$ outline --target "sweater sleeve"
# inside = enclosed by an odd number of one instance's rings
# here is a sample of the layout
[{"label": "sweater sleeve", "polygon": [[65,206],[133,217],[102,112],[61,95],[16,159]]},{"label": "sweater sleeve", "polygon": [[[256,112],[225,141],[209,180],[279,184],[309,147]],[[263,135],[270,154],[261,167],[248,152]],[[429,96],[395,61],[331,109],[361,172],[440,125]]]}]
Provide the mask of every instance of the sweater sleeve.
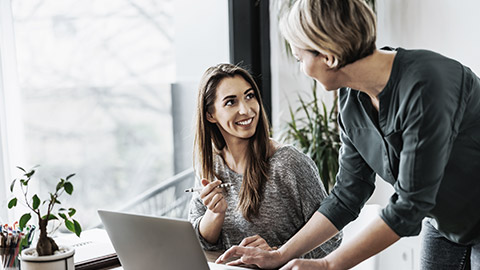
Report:
[{"label": "sweater sleeve", "polygon": [[207,210],[206,206],[204,205],[197,192],[193,192],[189,207],[188,219],[192,225],[201,245],[204,250],[219,250],[223,249],[222,241],[220,236],[219,239],[215,244],[210,243],[200,235],[199,228],[200,222]]},{"label": "sweater sleeve", "polygon": [[[299,153],[299,157],[289,161],[285,166],[290,168],[291,175],[290,176],[292,181],[296,184],[298,195],[298,200],[300,200],[301,209],[303,216],[303,222],[307,223],[308,221],[317,210],[321,203],[327,196],[325,188],[320,178],[317,167],[313,160],[307,156]],[[310,252],[302,256],[302,258],[323,258],[337,248],[341,244],[342,238],[342,234],[341,232]]]}]

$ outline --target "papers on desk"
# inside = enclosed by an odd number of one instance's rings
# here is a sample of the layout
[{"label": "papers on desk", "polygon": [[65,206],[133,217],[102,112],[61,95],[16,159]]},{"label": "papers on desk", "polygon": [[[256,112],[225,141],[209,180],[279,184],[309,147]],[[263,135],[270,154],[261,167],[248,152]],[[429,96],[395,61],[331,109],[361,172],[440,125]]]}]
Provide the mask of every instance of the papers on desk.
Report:
[{"label": "papers on desk", "polygon": [[76,270],[80,270],[99,269],[114,266],[119,266],[120,263],[106,231],[102,229],[92,229],[83,231],[80,238],[73,234],[60,235],[54,239],[58,245],[69,245],[74,247],[75,249],[74,261]]}]

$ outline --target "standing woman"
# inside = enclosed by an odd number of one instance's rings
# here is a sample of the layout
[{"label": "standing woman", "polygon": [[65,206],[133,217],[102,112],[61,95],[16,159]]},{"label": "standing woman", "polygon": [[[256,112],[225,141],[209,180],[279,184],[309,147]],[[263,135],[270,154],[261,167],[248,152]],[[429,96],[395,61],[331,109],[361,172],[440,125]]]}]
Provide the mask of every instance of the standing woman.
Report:
[{"label": "standing woman", "polygon": [[[233,256],[240,257],[244,263],[256,264],[263,268],[276,267],[288,263],[281,269],[348,269],[388,247],[402,237],[418,235],[424,222],[424,239],[421,262],[422,269],[480,269],[480,149],[480,79],[468,68],[458,62],[431,51],[398,49],[376,49],[376,26],[374,14],[362,0],[298,0],[281,21],[280,28],[305,73],[319,82],[329,91],[339,89],[339,123],[341,130],[340,166],[335,187],[303,229],[277,251],[269,251],[235,246],[218,259],[219,263]],[[395,191],[388,204],[376,219],[352,241],[322,259],[314,260],[291,260],[321,244],[357,217],[361,209],[374,190],[376,174],[392,185]]]},{"label": "standing woman", "polygon": [[[195,142],[195,157],[196,173],[203,177],[200,184],[204,187],[199,194],[194,193],[190,206],[189,217],[205,250],[224,250],[234,245],[257,247],[267,250],[281,246],[303,226],[317,210],[326,193],[313,161],[293,147],[280,145],[269,137],[269,126],[258,88],[250,74],[242,68],[229,64],[219,64],[208,69],[204,74],[199,88],[197,108],[197,120]],[[341,241],[340,234],[306,255],[306,258],[322,258],[339,246]],[[218,187],[222,184],[232,184],[227,188]]]}]

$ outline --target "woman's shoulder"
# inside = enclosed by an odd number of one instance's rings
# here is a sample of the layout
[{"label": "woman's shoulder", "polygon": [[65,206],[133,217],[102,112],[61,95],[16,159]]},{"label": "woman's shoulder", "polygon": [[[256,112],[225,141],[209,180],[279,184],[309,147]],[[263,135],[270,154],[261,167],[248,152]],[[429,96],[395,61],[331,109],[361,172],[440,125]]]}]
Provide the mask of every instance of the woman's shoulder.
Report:
[{"label": "woman's shoulder", "polygon": [[282,183],[282,188],[294,187],[296,189],[300,187],[301,192],[306,192],[307,190],[319,192],[322,186],[318,172],[318,168],[312,159],[293,145],[289,144],[280,146],[270,160],[270,177],[273,178]]},{"label": "woman's shoulder", "polygon": [[303,153],[292,144],[283,144],[278,147],[275,152],[270,159],[270,165],[273,166],[277,165],[289,167],[297,167],[312,166],[314,163],[310,157]]}]

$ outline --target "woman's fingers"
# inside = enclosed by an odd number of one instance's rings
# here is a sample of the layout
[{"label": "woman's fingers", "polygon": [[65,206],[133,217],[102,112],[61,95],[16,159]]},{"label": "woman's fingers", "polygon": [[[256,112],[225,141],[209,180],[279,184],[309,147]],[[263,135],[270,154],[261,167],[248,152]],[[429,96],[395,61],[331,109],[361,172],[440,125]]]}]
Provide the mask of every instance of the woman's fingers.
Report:
[{"label": "woman's fingers", "polygon": [[272,250],[271,248],[266,241],[262,237],[258,235],[254,235],[254,236],[247,237],[243,239],[239,246],[250,247],[257,247],[266,250]]},{"label": "woman's fingers", "polygon": [[324,259],[294,259],[289,262],[281,268],[279,269],[282,270],[301,270],[299,269],[306,270],[324,270],[328,269],[328,265]]},{"label": "woman's fingers", "polygon": [[237,257],[241,257],[246,253],[248,252],[248,249],[244,247],[237,246],[233,246],[226,251],[220,256],[217,259],[215,263],[224,263],[231,258]]},{"label": "woman's fingers", "polygon": [[224,213],[226,210],[228,205],[224,197],[223,193],[219,192],[211,192],[211,193],[204,202],[204,203],[210,211],[214,212],[215,213]]},{"label": "woman's fingers", "polygon": [[239,266],[244,265],[244,264],[241,259],[240,257],[239,259],[231,261],[227,263],[226,264],[230,266]]},{"label": "woman's fingers", "polygon": [[253,236],[247,237],[243,239],[239,245],[240,246],[247,246],[258,239],[261,236],[257,235],[255,235]]},{"label": "woman's fingers", "polygon": [[[203,198],[207,196],[207,195],[213,191],[215,191],[217,186],[218,186],[222,183],[220,180],[216,180],[212,182],[205,185],[204,186],[204,187],[200,193],[200,197],[203,201]],[[202,185],[203,184],[207,183],[204,180],[206,179],[203,179],[202,181]]]},{"label": "woman's fingers", "polygon": [[205,179],[202,179],[201,182],[204,187],[200,193],[200,198],[205,206],[211,211],[215,213],[222,213],[226,211],[228,205],[223,195],[223,190],[217,187],[222,183],[220,180],[216,180],[210,183]]},{"label": "woman's fingers", "polygon": [[272,268],[277,268],[281,265],[283,261],[281,255],[278,251],[268,251],[258,248],[235,246],[233,246],[224,253],[217,259],[215,263],[223,263],[227,262],[232,259],[235,259],[227,264],[229,265],[237,265],[240,263],[250,265],[255,265],[261,268],[271,269]]},{"label": "woman's fingers", "polygon": [[265,250],[269,251],[273,249],[265,242],[266,243],[263,243],[257,246],[257,247],[262,249]]},{"label": "woman's fingers", "polygon": [[228,205],[226,200],[225,197],[222,196],[222,199],[216,204],[215,208],[217,211],[224,212],[227,210]]},{"label": "woman's fingers", "polygon": [[220,189],[215,188],[222,183],[218,180],[215,181],[205,186],[204,187],[200,193],[200,195],[199,195],[205,205],[209,204],[215,195],[215,194],[220,193],[222,193],[222,190]]},{"label": "woman's fingers", "polygon": [[210,204],[210,205],[209,209],[216,213],[222,211],[224,211],[226,207],[224,207],[226,204],[226,202],[223,196],[223,194],[219,193],[221,194],[216,194],[212,200],[212,201]]}]

